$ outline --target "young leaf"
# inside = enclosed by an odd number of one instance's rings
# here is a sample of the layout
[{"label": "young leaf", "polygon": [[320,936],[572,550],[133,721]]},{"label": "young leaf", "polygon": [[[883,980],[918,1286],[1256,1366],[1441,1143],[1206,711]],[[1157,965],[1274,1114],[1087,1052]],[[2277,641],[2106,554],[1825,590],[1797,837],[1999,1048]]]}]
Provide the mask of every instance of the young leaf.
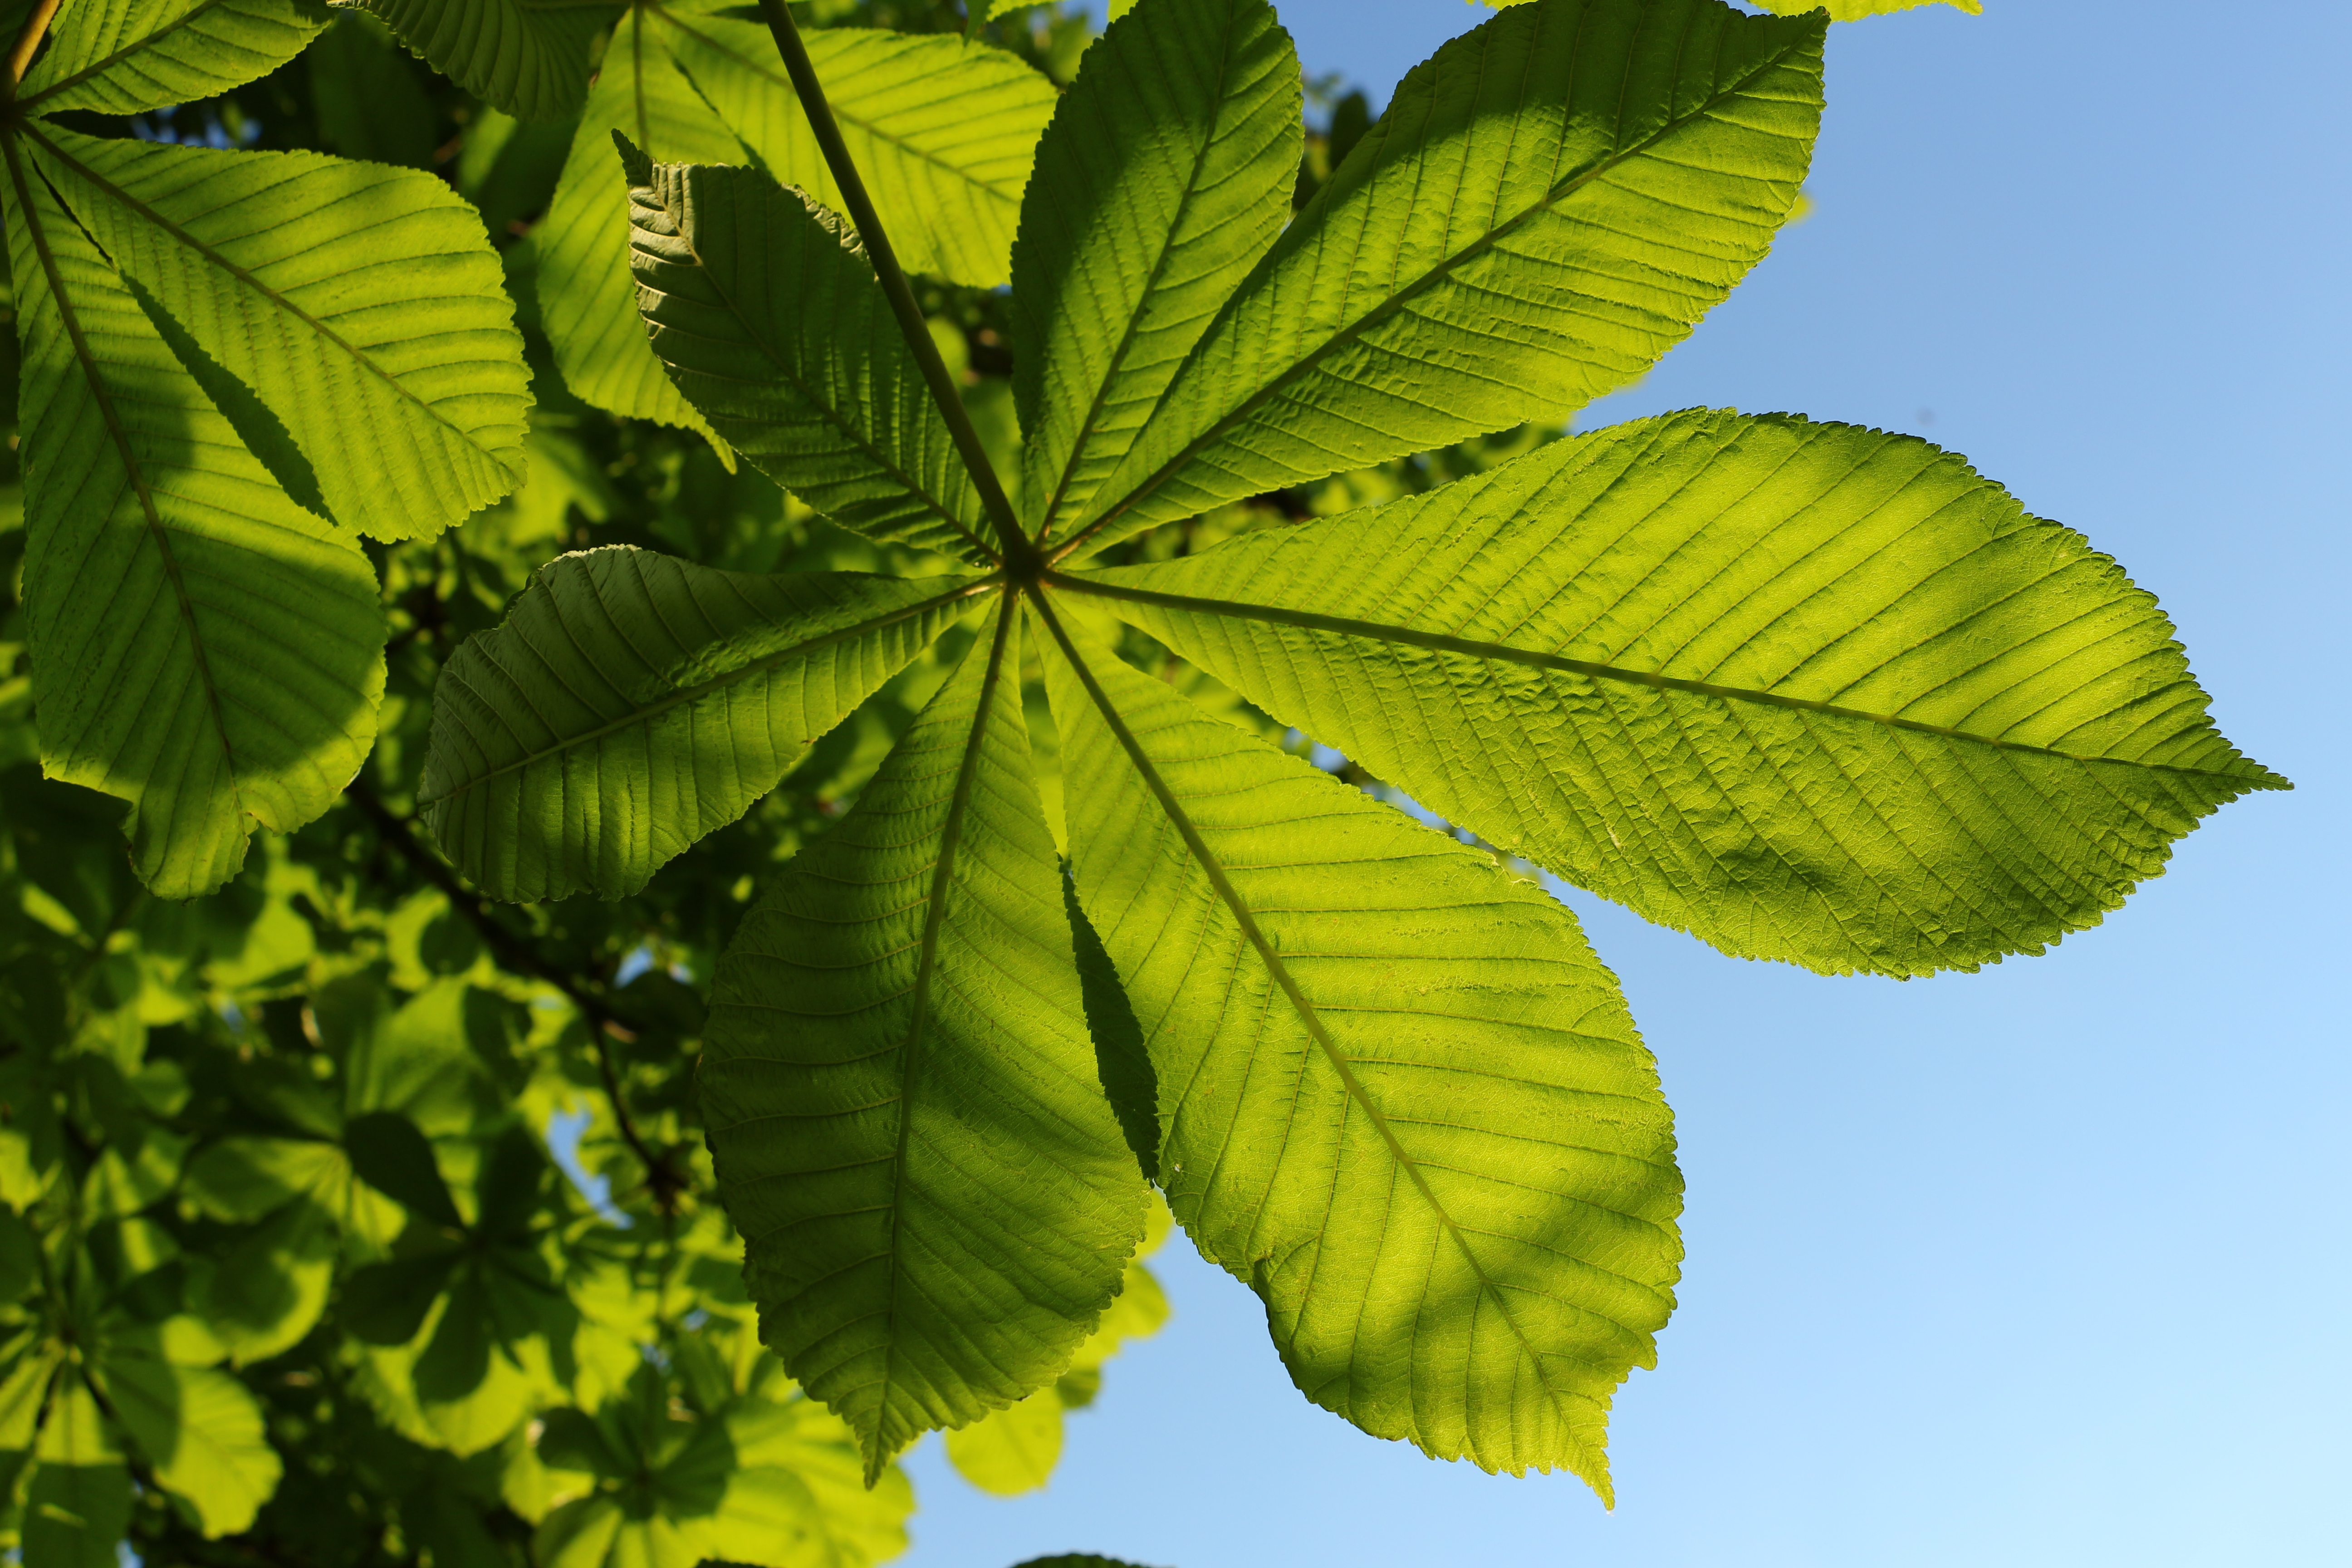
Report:
[{"label": "young leaf", "polygon": [[761,1309],[761,1334],[808,1393],[839,1413],[859,1437],[870,1479],[891,1454],[928,1429],[964,1425],[1024,1396],[1058,1373],[1114,1294],[1141,1229],[1144,1189],[1099,1084],[1077,988],[1055,852],[1031,783],[1012,605],[1000,601],[986,634],[893,751],[851,815],[798,858],[743,922],[718,971],[698,1084],[708,1134],[746,1246],[745,1276]]},{"label": "young leaf", "polygon": [[1043,538],[1064,510],[1083,511],[1097,485],[1126,453],[1187,353],[1288,220],[1302,142],[1298,62],[1266,0],[1152,0],[1090,47],[1087,68],[1058,105],[1025,195],[1013,254],[1014,393],[1025,437],[1024,507]]},{"label": "young leaf", "polygon": [[565,384],[580,399],[618,415],[708,431],[709,426],[672,385],[661,364],[647,348],[629,268],[627,188],[614,153],[613,133],[619,132],[651,159],[715,164],[747,163],[751,156],[670,60],[666,23],[642,6],[632,6],[614,31],[546,217],[533,237],[538,257],[538,289],[545,327]]},{"label": "young leaf", "polygon": [[435,175],[301,153],[233,153],[119,139],[101,140],[34,123],[25,128],[39,165],[121,271],[143,285],[221,367],[250,387],[301,448],[336,521],[383,540],[429,536],[509,493],[524,477],[523,439],[530,398],[511,307],[477,214]]},{"label": "young leaf", "polygon": [[205,99],[264,76],[300,52],[323,26],[323,16],[298,0],[77,0],[62,8],[46,48],[24,79],[17,96],[22,111],[42,115],[76,108],[108,114],[132,114]]},{"label": "young leaf", "polygon": [[845,574],[759,577],[709,570],[655,553],[614,547],[560,558],[543,569],[497,630],[469,640],[441,671],[419,800],[424,816],[459,869],[494,897],[527,900],[592,891],[608,899],[636,890],[659,866],[703,836],[734,820],[780,780],[816,740],[908,662],[966,609],[980,583],[969,578],[892,579]]},{"label": "young leaf", "polygon": [[558,118],[579,110],[587,88],[591,46],[596,34],[618,7],[619,0],[334,0],[339,5],[360,5],[391,25],[415,52],[479,98],[503,110],[525,119]]},{"label": "young leaf", "polygon": [[1803,181],[1820,112],[1822,21],[1743,16],[1717,0],[1540,0],[1501,14],[1446,45],[1405,79],[1381,118],[1225,307],[1160,401],[1153,418],[1077,522],[1065,552],[1251,495],[1533,419],[1559,419],[1646,371],[1762,257]]},{"label": "young leaf", "polygon": [[1651,1364],[1681,1258],[1671,1119],[1612,976],[1594,960],[1570,912],[1486,857],[1214,719],[1102,650],[1080,650],[1047,604],[1047,681],[1062,743],[1073,866],[1080,896],[1135,1005],[1160,1083],[1161,1174],[1171,1207],[1199,1247],[1261,1295],[1276,1344],[1302,1392],[1367,1430],[1496,1471],[1566,1467],[1609,1496],[1603,1439],[1609,1400],[1632,1366]]},{"label": "young leaf", "polygon": [[[855,26],[809,29],[803,35],[835,118],[906,268],[982,288],[1001,285],[1010,278],[1008,258],[1035,147],[1058,96],[1050,81],[1018,58],[995,47],[937,35],[919,36]],[[843,202],[764,24],[714,16],[673,15],[670,35],[675,60],[774,177],[840,212]]]},{"label": "young leaf", "polygon": [[1800,419],[1696,411],[1604,429],[1397,504],[1240,539],[1185,563],[1102,573],[1112,608],[1260,703],[1496,845],[1739,956],[1780,958],[1823,971],[1916,975],[2028,951],[2096,921],[2168,858],[2170,843],[2232,797],[2284,784],[2222,740],[2156,601],[2068,529],[2035,519],[1962,462],[1916,438]]},{"label": "young leaf", "polygon": [[652,348],[676,384],[721,436],[764,472],[846,528],[992,564],[979,497],[868,264],[840,220],[758,170],[652,164],[635,148],[625,148],[632,215],[632,264]]},{"label": "young leaf", "polygon": [[372,741],[383,679],[383,630],[373,573],[354,541],[295,506],[179,363],[120,276],[31,168],[26,149],[14,134],[0,140],[7,165],[6,221],[25,354],[21,400],[26,445],[28,540],[25,590],[44,764],[48,773],[130,800],[132,861],[159,896],[185,899],[218,888],[238,867],[252,824],[289,832],[323,811],[356,771]]}]

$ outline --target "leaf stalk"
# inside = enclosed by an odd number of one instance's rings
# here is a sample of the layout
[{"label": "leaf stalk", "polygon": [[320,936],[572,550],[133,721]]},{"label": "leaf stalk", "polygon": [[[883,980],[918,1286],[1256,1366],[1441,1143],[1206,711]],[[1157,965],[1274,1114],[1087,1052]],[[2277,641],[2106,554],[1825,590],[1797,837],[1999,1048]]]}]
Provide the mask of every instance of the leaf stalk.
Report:
[{"label": "leaf stalk", "polygon": [[62,0],[40,0],[10,55],[5,86],[9,99],[14,100],[16,86],[22,81],[34,56],[50,26]]},{"label": "leaf stalk", "polygon": [[1034,582],[1044,564],[1041,552],[1024,534],[940,353],[840,131],[786,0],[760,0],[760,5],[809,123],[898,324],[978,491],[1000,542],[1002,557],[1011,580],[1024,584]]}]

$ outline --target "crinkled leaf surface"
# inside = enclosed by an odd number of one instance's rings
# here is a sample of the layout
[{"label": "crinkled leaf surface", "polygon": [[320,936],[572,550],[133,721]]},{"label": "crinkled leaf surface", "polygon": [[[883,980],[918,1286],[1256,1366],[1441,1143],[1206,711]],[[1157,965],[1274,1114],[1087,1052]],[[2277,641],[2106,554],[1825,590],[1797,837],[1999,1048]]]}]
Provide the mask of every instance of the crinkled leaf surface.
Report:
[{"label": "crinkled leaf surface", "polygon": [[555,118],[579,110],[587,89],[591,47],[597,33],[619,8],[618,0],[337,0],[337,4],[357,4],[391,24],[414,51],[489,104],[525,119]]},{"label": "crinkled leaf surface", "polygon": [[1925,441],[1843,426],[1699,411],[1638,422],[1554,445],[1492,471],[1391,506],[1242,539],[1183,563],[1108,572],[1115,609],[1268,709],[1499,847],[1740,956],[1780,958],[1832,973],[1926,973],[2038,948],[2113,910],[2200,818],[2239,795],[2284,784],[2221,738],[2156,601],[2073,531],[2029,516],[2011,496]]},{"label": "crinkled leaf surface", "polygon": [[78,108],[110,114],[130,114],[203,100],[265,75],[300,52],[319,32],[324,19],[317,10],[292,0],[77,0],[63,6],[45,48],[26,75],[18,95],[21,109],[35,115]]},{"label": "crinkled leaf surface", "polygon": [[26,589],[44,765],[49,773],[130,800],[132,861],[152,890],[179,899],[212,890],[236,871],[253,825],[290,831],[320,814],[357,770],[373,739],[383,666],[374,575],[354,540],[295,505],[169,348],[139,299],[32,168],[29,150],[14,134],[5,138],[7,225],[24,353],[21,395],[28,499]]},{"label": "crinkled leaf surface", "polygon": [[1160,1084],[1161,1177],[1176,1215],[1203,1251],[1259,1292],[1284,1361],[1306,1394],[1371,1432],[1498,1470],[1570,1468],[1608,1495],[1603,1438],[1609,1399],[1631,1366],[1651,1364],[1680,1261],[1671,1119],[1613,977],[1593,959],[1569,911],[1493,860],[1219,721],[1099,648],[1081,648],[1048,613],[1056,636],[1046,675],[1061,737],[1073,867],[1079,894],[1131,997]]},{"label": "crinkled leaf surface", "polygon": [[38,163],[121,270],[140,283],[221,367],[249,387],[300,448],[335,521],[382,540],[429,536],[509,493],[523,479],[523,437],[530,397],[511,310],[477,214],[435,175],[306,153],[232,153],[121,139],[102,140],[36,124],[26,128]]},{"label": "crinkled leaf surface", "polygon": [[1116,23],[1055,110],[1055,132],[1041,145],[1039,174],[1027,188],[1013,259],[1015,338],[1014,390],[1025,439],[1023,502],[1027,521],[1047,535],[1063,510],[1080,511],[1134,441],[1188,352],[1288,220],[1302,143],[1298,65],[1289,40],[1265,0],[1207,0],[1194,6],[1156,6]]},{"label": "crinkled leaf surface", "polygon": [[797,860],[745,921],[718,972],[698,1081],[703,1111],[761,1312],[761,1332],[803,1385],[842,1415],[865,1446],[869,1472],[926,1429],[963,1425],[1017,1399],[1059,1373],[1114,1293],[1142,1227],[1142,1184],[1099,1083],[1078,992],[1055,852],[1031,783],[1013,605],[1000,599],[987,632],[896,748],[849,816]]},{"label": "crinkled leaf surface", "polygon": [[1139,527],[1192,515],[1224,502],[1535,418],[1559,419],[1646,371],[1762,257],[1805,176],[1820,111],[1822,22],[1743,16],[1714,0],[1549,0],[1505,12],[1444,46],[1403,80],[1380,120],[1224,307],[1170,385],[1150,422],[1083,513],[1066,548],[1098,545]]},{"label": "crinkled leaf surface", "polygon": [[846,528],[992,564],[978,495],[872,271],[842,221],[756,170],[653,164],[631,148],[631,259],[654,355],[720,436],[770,476]]},{"label": "crinkled leaf surface", "polygon": [[499,628],[468,641],[442,670],[419,805],[440,842],[467,876],[498,898],[538,899],[589,890],[611,898],[634,890],[677,852],[738,816],[778,782],[811,744],[909,661],[967,607],[976,583],[961,578],[901,580],[849,574],[759,577],[709,570],[659,554],[617,547],[563,557],[543,569]]}]

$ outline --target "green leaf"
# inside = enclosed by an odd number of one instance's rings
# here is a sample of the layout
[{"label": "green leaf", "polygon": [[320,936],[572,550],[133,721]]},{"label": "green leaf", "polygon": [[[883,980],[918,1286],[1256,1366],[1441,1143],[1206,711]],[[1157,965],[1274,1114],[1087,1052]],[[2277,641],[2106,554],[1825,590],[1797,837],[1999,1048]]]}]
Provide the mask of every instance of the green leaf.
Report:
[{"label": "green leaf", "polygon": [[438,117],[423,86],[404,65],[398,43],[383,25],[362,10],[345,10],[310,49],[306,58],[321,140],[341,156],[429,170],[437,162]]},{"label": "green leaf", "polygon": [[543,569],[499,629],[468,641],[441,671],[420,797],[424,816],[461,871],[495,897],[534,900],[591,890],[609,899],[635,891],[662,863],[741,813],[782,777],[809,747],[966,610],[980,584],[970,578],[892,579],[848,574],[757,576],[712,571],[645,551],[609,549],[562,557]]},{"label": "green leaf", "polygon": [[379,1111],[354,1118],[346,1130],[345,1142],[354,1173],[372,1186],[397,1201],[423,1220],[452,1229],[462,1229],[465,1226],[439,1169],[430,1144],[413,1121],[394,1112]]},{"label": "green leaf", "polygon": [[235,1377],[212,1368],[175,1365],[147,1347],[117,1342],[105,1347],[93,1370],[110,1405],[163,1486],[193,1509],[207,1539],[239,1533],[250,1526],[261,1505],[275,1492],[283,1466],[266,1438],[261,1412],[252,1394]]},{"label": "green leaf", "polygon": [[131,1483],[119,1445],[80,1375],[70,1369],[59,1381],[35,1448],[36,1466],[26,1491],[21,1528],[23,1560],[33,1568],[119,1568],[117,1546],[129,1524]]},{"label": "green leaf", "polygon": [[29,167],[23,145],[11,134],[0,144],[8,163],[7,225],[25,356],[22,392],[28,525],[24,588],[45,771],[131,802],[127,827],[138,874],[159,896],[188,898],[221,886],[240,864],[252,825],[291,832],[332,804],[372,743],[383,674],[375,576],[355,542],[292,504],[172,354],[119,275]]},{"label": "green leaf", "polygon": [[324,25],[318,10],[294,0],[77,0],[62,8],[45,50],[26,74],[18,95],[21,110],[45,115],[74,108],[122,116],[203,100],[258,79],[300,53]]},{"label": "green leaf", "polygon": [[1819,120],[1823,22],[1743,16],[1717,0],[1540,0],[1501,14],[1444,46],[1401,83],[1386,111],[1229,302],[1173,380],[1149,426],[1076,522],[1089,545],[1247,496],[1536,419],[1558,420],[1645,372],[1761,258],[1799,195]]},{"label": "green leaf", "polygon": [[977,492],[870,267],[837,219],[758,170],[654,164],[625,146],[632,209],[632,264],[653,350],[678,387],[722,437],[764,472],[846,528],[992,564]]},{"label": "green leaf", "polygon": [[[854,26],[805,29],[802,35],[835,118],[902,264],[908,269],[981,288],[1002,285],[1010,279],[1008,258],[1036,144],[1059,96],[1049,80],[1017,57],[993,47],[945,37]],[[775,178],[839,212],[844,204],[764,24],[714,16],[672,15],[670,38],[676,62]]]},{"label": "green leaf", "polygon": [[948,1432],[943,1441],[947,1457],[958,1473],[972,1485],[995,1496],[1019,1496],[1044,1487],[1057,1464],[1064,1444],[1064,1404],[1055,1388],[1045,1388],[970,1426]]},{"label": "green leaf", "polygon": [[103,140],[28,125],[38,164],[121,269],[148,289],[200,345],[282,422],[311,467],[336,521],[382,540],[430,536],[512,490],[525,473],[522,445],[530,396],[511,309],[478,215],[432,174],[303,153],[231,153],[121,139]]},{"label": "green leaf", "polygon": [[1302,1392],[1370,1432],[1496,1470],[1570,1468],[1609,1497],[1603,1443],[1609,1400],[1631,1366],[1652,1364],[1681,1258],[1670,1116],[1612,976],[1594,960],[1570,912],[1494,861],[1226,724],[1103,651],[1079,652],[1047,608],[1059,652],[1045,662],[1068,787],[1066,806],[1078,892],[1135,1005],[1160,1083],[1161,1174],[1173,1212],[1201,1248],[1261,1295],[1277,1347]]},{"label": "green leaf", "polygon": [[1040,143],[1013,252],[1014,390],[1024,434],[1024,511],[1044,537],[1065,510],[1078,514],[1137,437],[1177,369],[1229,296],[1286,225],[1303,143],[1298,63],[1265,0],[1153,0],[1098,39]]},{"label": "green leaf", "polygon": [[415,52],[488,104],[524,119],[557,118],[579,110],[587,90],[593,39],[618,8],[616,0],[335,0],[338,5],[358,4],[390,24]]},{"label": "green leaf", "polygon": [[619,132],[653,160],[716,164],[749,163],[751,156],[675,66],[668,51],[667,25],[644,7],[632,7],[618,24],[583,112],[546,217],[532,237],[538,254],[537,285],[543,321],[565,384],[578,398],[617,415],[708,431],[708,425],[677,390],[649,348],[635,312],[635,287],[630,276],[628,189],[614,153],[613,133]]},{"label": "green leaf", "polygon": [[325,1212],[309,1203],[288,1205],[214,1258],[205,1260],[209,1271],[191,1270],[191,1306],[238,1367],[267,1360],[296,1345],[315,1326],[327,1306],[336,1258],[335,1237]]},{"label": "green leaf", "polygon": [[889,1455],[928,1429],[963,1425],[1021,1397],[1058,1373],[1113,1295],[1140,1229],[1142,1185],[1101,1089],[1081,1010],[1052,842],[1031,784],[1012,614],[1000,605],[990,629],[892,752],[851,814],[798,858],[743,922],[718,971],[698,1083],[708,1135],[746,1243],[746,1278],[761,1309],[762,1335],[806,1390],[844,1416],[865,1448],[869,1479]]},{"label": "green leaf", "polygon": [[1794,418],[1696,411],[1605,429],[1391,506],[1237,540],[1183,564],[1104,573],[1121,588],[1178,594],[1184,602],[1114,601],[1111,606],[1266,708],[1497,846],[1739,956],[1781,958],[1825,972],[1920,974],[2035,950],[2114,910],[2202,816],[2246,791],[2285,786],[2221,738],[2157,603],[2072,531],[2034,518],[1961,461],[1916,438]]},{"label": "green leaf", "polygon": [[816,1402],[795,1394],[781,1376],[772,1376],[730,1407],[723,1419],[740,1467],[727,1512],[709,1532],[710,1550],[723,1558],[756,1562],[763,1544],[772,1551],[782,1533],[772,1528],[763,1538],[747,1539],[738,1521],[751,1520],[754,1507],[772,1514],[789,1506],[801,1538],[796,1552],[781,1555],[793,1568],[865,1568],[894,1559],[907,1551],[906,1521],[915,1507],[912,1489],[904,1472],[893,1464],[869,1488],[856,1439],[839,1418]]}]

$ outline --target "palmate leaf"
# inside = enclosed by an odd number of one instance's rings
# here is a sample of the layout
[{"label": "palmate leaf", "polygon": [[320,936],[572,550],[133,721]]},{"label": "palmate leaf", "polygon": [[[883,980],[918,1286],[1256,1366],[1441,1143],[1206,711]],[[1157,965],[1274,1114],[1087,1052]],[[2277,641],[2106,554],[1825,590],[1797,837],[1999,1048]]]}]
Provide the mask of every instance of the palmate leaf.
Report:
[{"label": "palmate leaf", "polygon": [[979,579],[898,579],[848,574],[756,576],[709,570],[649,552],[617,547],[562,557],[543,569],[499,628],[466,643],[441,672],[418,804],[444,848],[467,876],[496,898],[538,899],[587,891],[615,898],[635,890],[666,860],[741,814],[776,784],[814,742],[917,655],[967,608]]},{"label": "palmate leaf", "polygon": [[1186,354],[1288,218],[1303,140],[1298,66],[1288,39],[1265,0],[1209,0],[1192,7],[1157,7],[1112,26],[1095,59],[1056,107],[1055,132],[1040,145],[1040,168],[1024,198],[1020,237],[1013,251],[1014,394],[1025,438],[1023,501],[1027,521],[1047,533],[1063,510],[1080,511],[1136,437]]},{"label": "palmate leaf", "polygon": [[358,5],[391,24],[415,52],[486,102],[523,119],[557,118],[579,110],[587,90],[591,47],[596,35],[619,7],[620,0],[335,0],[336,5]]},{"label": "palmate leaf", "polygon": [[306,153],[234,153],[88,136],[34,123],[24,128],[37,163],[122,272],[142,285],[204,350],[287,426],[336,521],[382,540],[430,536],[512,490],[524,476],[523,437],[530,399],[511,308],[476,213],[433,174]]},{"label": "palmate leaf", "polygon": [[1151,421],[1072,526],[1064,552],[1244,497],[1538,418],[1559,419],[1647,370],[1762,257],[1804,179],[1821,107],[1822,22],[1743,16],[1714,0],[1545,0],[1506,12],[1446,45],[1403,80],[1378,122],[1232,298],[1169,386]]},{"label": "palmate leaf", "polygon": [[119,1568],[118,1546],[129,1521],[131,1486],[121,1447],[79,1370],[68,1367],[58,1378],[34,1450],[34,1468],[26,1491],[21,1540],[25,1562],[47,1568]]},{"label": "palmate leaf", "polygon": [[798,860],[745,919],[717,974],[698,1084],[709,1138],[728,1191],[765,1339],[804,1388],[845,1418],[866,1449],[868,1475],[925,1429],[965,1425],[1019,1398],[1061,1371],[1114,1294],[1143,1226],[1143,1187],[1098,1080],[1078,991],[1053,842],[1036,803],[1019,698],[1016,624],[1009,597],[992,608],[989,628],[892,752],[851,814]]},{"label": "palmate leaf", "polygon": [[811,506],[856,531],[992,564],[978,495],[868,264],[841,221],[754,169],[656,167],[635,147],[625,147],[631,195],[632,265],[654,356],[724,439]]},{"label": "palmate leaf", "polygon": [[75,108],[110,114],[131,114],[205,99],[257,79],[298,55],[320,31],[325,18],[297,0],[77,0],[61,10],[43,53],[27,72],[18,93],[19,108],[27,114],[47,114]]},{"label": "palmate leaf", "polygon": [[2156,602],[2071,531],[2037,520],[1958,460],[1919,440],[1848,426],[1699,411],[1634,423],[1556,445],[1426,495],[1302,527],[1243,538],[1185,563],[1102,573],[1113,608],[1266,708],[1501,847],[1739,956],[1780,958],[1825,971],[1916,975],[2032,950],[2112,910],[2201,816],[2247,791],[2284,785],[2221,739]]},{"label": "palmate leaf", "polygon": [[1592,958],[1570,913],[1484,856],[1219,721],[1100,649],[1080,649],[1048,607],[1047,681],[1061,737],[1073,867],[1080,897],[1133,1002],[1160,1083],[1160,1169],[1171,1205],[1198,1246],[1262,1296],[1276,1345],[1303,1393],[1367,1430],[1493,1470],[1568,1468],[1608,1496],[1603,1439],[1609,1399],[1632,1366],[1651,1364],[1680,1261],[1671,1119],[1613,977]]},{"label": "palmate leaf", "polygon": [[184,899],[212,890],[236,870],[252,825],[289,831],[320,814],[357,770],[372,741],[383,668],[375,577],[354,541],[293,504],[174,355],[140,300],[33,171],[29,152],[15,134],[0,141],[7,163],[6,215],[24,357],[21,395],[27,492],[26,606],[45,770],[131,802],[128,830],[139,875],[159,895]]}]

